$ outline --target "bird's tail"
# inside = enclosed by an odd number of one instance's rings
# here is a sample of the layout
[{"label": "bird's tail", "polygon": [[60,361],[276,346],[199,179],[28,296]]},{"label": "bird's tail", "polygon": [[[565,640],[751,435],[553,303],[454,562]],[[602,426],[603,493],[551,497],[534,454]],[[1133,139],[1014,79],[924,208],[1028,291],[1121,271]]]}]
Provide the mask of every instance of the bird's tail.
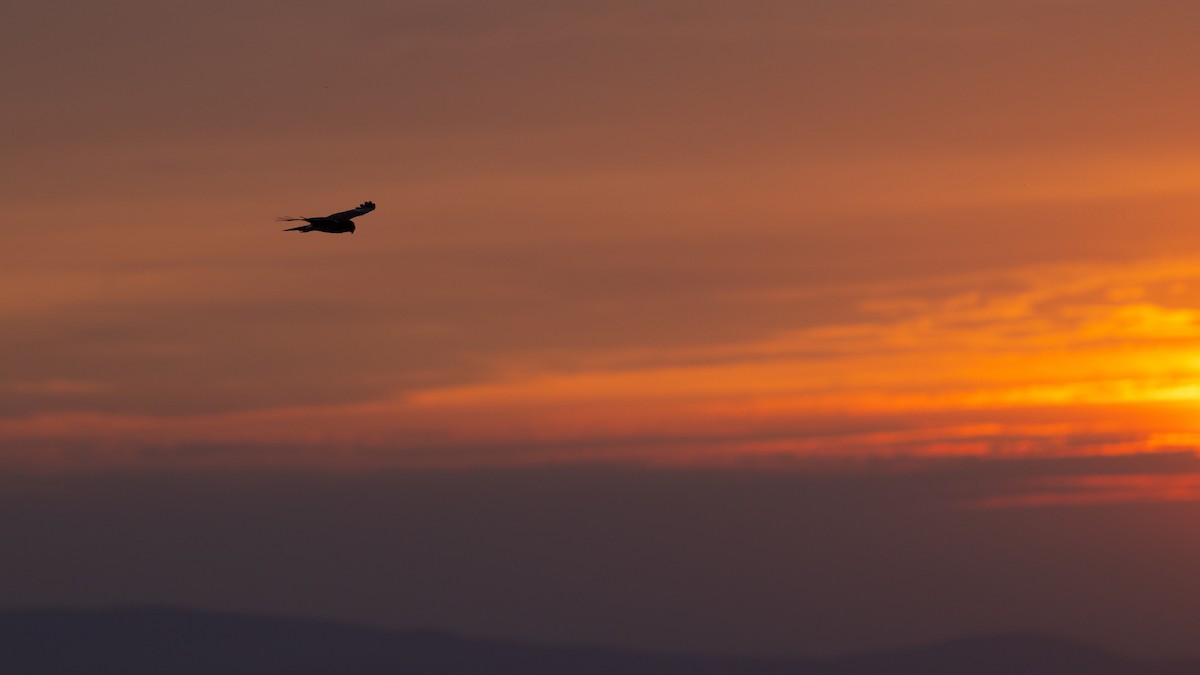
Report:
[{"label": "bird's tail", "polygon": [[[306,225],[299,226],[291,228],[284,229],[283,231],[295,231],[308,232],[313,229],[311,225],[306,224]],[[300,219],[294,219],[297,220],[302,220]]]},{"label": "bird's tail", "polygon": [[300,217],[290,217],[282,216],[275,219],[278,221],[282,221],[286,222],[293,221],[298,221],[307,220],[306,218]]}]

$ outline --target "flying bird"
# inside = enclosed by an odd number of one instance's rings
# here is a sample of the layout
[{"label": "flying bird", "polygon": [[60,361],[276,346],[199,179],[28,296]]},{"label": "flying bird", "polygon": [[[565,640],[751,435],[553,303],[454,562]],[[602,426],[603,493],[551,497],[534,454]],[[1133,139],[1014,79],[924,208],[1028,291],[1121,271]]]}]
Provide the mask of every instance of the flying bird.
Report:
[{"label": "flying bird", "polygon": [[374,202],[366,201],[354,209],[336,213],[323,217],[278,217],[278,221],[306,221],[306,225],[289,228],[282,231],[297,231],[304,232],[319,231],[329,233],[354,233],[356,228],[352,219],[370,212],[376,208]]}]

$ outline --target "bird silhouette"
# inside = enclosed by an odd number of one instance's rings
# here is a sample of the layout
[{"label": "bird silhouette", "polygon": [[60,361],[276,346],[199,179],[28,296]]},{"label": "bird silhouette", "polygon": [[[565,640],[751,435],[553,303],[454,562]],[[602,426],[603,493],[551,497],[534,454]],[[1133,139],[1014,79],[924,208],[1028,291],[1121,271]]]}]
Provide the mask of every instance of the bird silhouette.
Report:
[{"label": "bird silhouette", "polygon": [[306,225],[286,229],[282,231],[297,231],[304,232],[319,231],[329,233],[354,233],[356,228],[352,219],[370,212],[376,208],[374,202],[366,201],[354,209],[336,213],[323,217],[278,217],[278,221],[306,221]]}]

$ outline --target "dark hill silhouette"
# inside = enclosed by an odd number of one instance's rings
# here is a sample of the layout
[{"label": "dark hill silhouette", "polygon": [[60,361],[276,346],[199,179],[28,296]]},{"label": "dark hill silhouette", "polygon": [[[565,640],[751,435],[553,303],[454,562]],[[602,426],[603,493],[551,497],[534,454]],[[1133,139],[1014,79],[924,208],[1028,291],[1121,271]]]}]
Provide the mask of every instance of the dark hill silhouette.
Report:
[{"label": "dark hill silhouette", "polygon": [[690,673],[704,675],[826,675],[817,662],[665,655],[592,647],[551,648],[492,640],[470,639],[435,631],[391,631],[323,621],[160,608],[122,608],[103,610],[0,610],[0,673],[15,675],[283,675],[331,674],[352,675],[408,674],[437,675],[495,674],[500,675],[668,675]]},{"label": "dark hill silhouette", "polygon": [[0,673],[15,675],[252,675],[339,673],[345,675],[421,674],[429,675],[899,675],[1200,675],[1200,664],[1190,662],[1168,665],[1132,661],[1074,642],[1030,634],[968,638],[935,645],[854,655],[832,661],[677,655],[592,647],[545,647],[495,640],[470,639],[438,631],[393,631],[322,621],[161,608],[121,608],[100,610],[38,609],[0,611]]}]

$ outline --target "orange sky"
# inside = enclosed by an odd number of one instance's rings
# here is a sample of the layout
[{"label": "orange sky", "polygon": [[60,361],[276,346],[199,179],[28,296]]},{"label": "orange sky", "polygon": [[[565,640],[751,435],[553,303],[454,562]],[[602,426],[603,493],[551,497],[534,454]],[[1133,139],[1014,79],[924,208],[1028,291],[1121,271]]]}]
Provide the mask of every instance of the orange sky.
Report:
[{"label": "orange sky", "polygon": [[[1189,149],[1197,141],[1194,36],[1200,10],[1178,2],[758,2],[705,6],[682,2],[505,3],[503,10],[467,2],[210,3],[192,16],[131,0],[70,11],[29,4],[2,28],[8,58],[5,148],[0,194],[9,217],[0,294],[0,459],[8,465],[105,467],[150,464],[459,465],[619,460],[651,463],[768,461],[805,455],[1053,455],[1190,450],[1200,431],[1200,229],[1200,162]],[[274,216],[341,211],[367,198],[380,204],[351,237],[281,234]]]},{"label": "orange sky", "polygon": [[[1199,645],[1200,389],[1200,2],[1106,0],[341,0],[55,3],[15,0],[0,20],[0,201],[6,217],[0,272],[0,527],[10,546],[0,558],[0,607],[145,603],[273,612],[554,642],[751,653],[828,653],[998,630],[1039,630],[1167,656]],[[285,233],[275,217],[325,214],[376,201],[353,235]]]}]

